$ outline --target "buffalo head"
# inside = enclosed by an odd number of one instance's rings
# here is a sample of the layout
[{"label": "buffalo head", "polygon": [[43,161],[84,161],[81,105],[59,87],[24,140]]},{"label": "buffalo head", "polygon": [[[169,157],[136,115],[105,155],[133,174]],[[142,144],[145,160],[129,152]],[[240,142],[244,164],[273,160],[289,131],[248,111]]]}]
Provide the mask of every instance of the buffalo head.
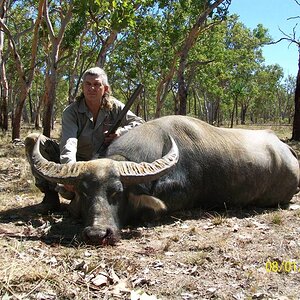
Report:
[{"label": "buffalo head", "polygon": [[129,200],[135,202],[132,206],[145,206],[157,210],[164,209],[165,207],[162,201],[154,197],[145,195],[125,195],[124,190],[127,186],[144,183],[155,180],[167,173],[177,162],[179,157],[178,147],[171,136],[171,149],[166,155],[152,162],[142,162],[138,163],[131,161],[119,161],[107,158],[103,158],[85,162],[79,162],[67,164],[60,164],[46,160],[41,154],[39,149],[40,141],[40,137],[31,148],[32,152],[28,155],[33,169],[41,176],[49,181],[64,184],[72,184],[75,188],[75,197],[69,205],[71,213],[78,217],[82,217],[84,224],[83,237],[86,242],[92,244],[114,244],[119,238],[119,232],[120,224],[118,215],[120,212],[120,200],[128,196]]}]

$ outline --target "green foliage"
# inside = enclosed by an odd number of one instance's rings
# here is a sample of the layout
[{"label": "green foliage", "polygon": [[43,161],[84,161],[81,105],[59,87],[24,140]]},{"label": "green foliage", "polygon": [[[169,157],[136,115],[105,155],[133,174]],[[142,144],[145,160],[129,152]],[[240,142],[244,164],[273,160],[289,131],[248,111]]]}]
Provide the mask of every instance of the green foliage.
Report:
[{"label": "green foliage", "polygon": [[[179,62],[174,60],[187,36],[198,17],[206,7],[214,2],[205,0],[174,0],[170,1],[160,0],[90,0],[84,1],[74,0],[72,18],[64,37],[59,55],[56,103],[55,109],[57,117],[69,100],[71,93],[76,92],[82,72],[87,68],[94,65],[107,40],[113,33],[117,33],[116,40],[105,49],[107,57],[104,62],[115,96],[125,102],[139,81],[146,86],[143,103],[144,115],[152,119],[156,109],[156,97],[158,85],[174,64],[175,72]],[[293,106],[293,97],[295,78],[291,77],[283,80],[283,71],[278,65],[270,66],[265,65],[261,47],[271,40],[267,29],[260,23],[252,30],[246,27],[236,15],[229,15],[226,6],[230,1],[225,1],[208,18],[199,35],[195,44],[188,54],[186,68],[184,73],[188,94],[187,98],[190,114],[200,117],[212,123],[218,122],[227,124],[232,117],[236,106],[235,119],[240,119],[243,110],[248,120],[266,121],[280,119],[290,122]],[[38,0],[20,1],[13,2],[8,15],[7,25],[13,35],[25,69],[28,70],[31,55],[32,33],[31,26],[37,15]],[[39,45],[35,76],[31,94],[35,109],[38,105],[38,101],[45,90],[44,76],[48,70],[51,45],[49,33],[44,20],[39,30]],[[55,33],[59,31],[61,13],[65,13],[70,1],[49,1],[51,19]],[[162,112],[164,114],[173,114],[178,90],[178,80],[175,74],[172,78]],[[10,99],[14,99],[18,88],[18,77],[11,53],[6,60],[6,66],[9,83],[12,88]],[[7,38],[4,49],[8,51]],[[9,102],[10,110],[15,102]]]},{"label": "green foliage", "polygon": [[[205,98],[204,106],[210,103],[211,108],[217,101],[218,107],[224,108],[223,115],[223,122],[231,118],[232,111],[236,102],[241,110],[248,110],[254,106],[256,114],[261,108],[259,98],[263,97],[265,103],[274,102],[274,97],[283,75],[282,70],[279,66],[275,66],[265,67],[261,47],[270,40],[267,30],[260,24],[252,31],[239,21],[237,16],[233,15],[201,36],[199,41],[193,50],[193,60],[195,64],[199,59],[203,61],[211,61],[211,63],[204,65],[199,64],[196,89],[200,88],[201,92]],[[263,82],[266,82],[265,88],[268,89],[269,93],[264,92],[264,87]],[[265,81],[262,80],[262,71],[265,75]],[[218,120],[210,120],[211,123]]]}]

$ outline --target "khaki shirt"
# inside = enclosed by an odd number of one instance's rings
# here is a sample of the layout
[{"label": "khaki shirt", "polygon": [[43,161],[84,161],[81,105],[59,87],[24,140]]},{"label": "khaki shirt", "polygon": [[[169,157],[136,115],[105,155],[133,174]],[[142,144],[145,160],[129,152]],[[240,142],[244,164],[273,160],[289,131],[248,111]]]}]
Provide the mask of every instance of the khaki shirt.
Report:
[{"label": "khaki shirt", "polygon": [[[85,103],[84,98],[71,104],[63,110],[62,121],[62,134],[60,144],[60,159],[61,163],[67,163],[79,161],[85,161],[97,158],[103,155],[103,148],[101,149],[104,139],[104,132],[108,130],[115,122],[118,115],[125,105],[113,97],[112,99],[114,103],[112,110],[104,109],[100,110],[94,126],[93,117]],[[117,131],[122,135],[134,127],[144,123],[143,119],[138,117],[129,110],[121,122],[121,126]]]}]

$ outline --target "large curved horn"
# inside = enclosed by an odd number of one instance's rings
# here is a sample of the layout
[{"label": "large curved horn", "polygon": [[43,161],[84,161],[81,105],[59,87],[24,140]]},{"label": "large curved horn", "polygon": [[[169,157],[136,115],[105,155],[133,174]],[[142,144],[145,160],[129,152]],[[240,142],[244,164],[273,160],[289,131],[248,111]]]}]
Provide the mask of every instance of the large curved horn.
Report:
[{"label": "large curved horn", "polygon": [[88,166],[87,162],[79,162],[67,164],[59,164],[48,160],[43,157],[40,152],[40,143],[43,136],[41,134],[36,141],[34,139],[26,138],[25,143],[28,150],[27,156],[29,158],[32,169],[38,173],[39,175],[52,182],[60,183],[65,184],[74,184],[79,175],[86,170]]},{"label": "large curved horn", "polygon": [[118,167],[121,177],[121,181],[126,184],[136,184],[149,182],[157,179],[165,174],[178,162],[179,156],[179,151],[176,143],[170,135],[170,138],[172,145],[170,150],[165,156],[150,163],[144,162],[139,163],[128,161],[122,161],[118,162]]}]

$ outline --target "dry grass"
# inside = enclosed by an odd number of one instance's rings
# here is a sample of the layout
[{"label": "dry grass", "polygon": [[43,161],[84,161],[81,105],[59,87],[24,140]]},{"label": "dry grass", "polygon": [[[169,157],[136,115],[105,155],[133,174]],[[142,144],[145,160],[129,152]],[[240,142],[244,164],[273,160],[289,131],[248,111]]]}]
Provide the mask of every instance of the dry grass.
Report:
[{"label": "dry grass", "polygon": [[[115,247],[96,248],[77,243],[77,234],[80,229],[80,223],[71,219],[65,210],[58,214],[42,215],[37,205],[40,201],[42,196],[34,186],[33,179],[25,159],[22,147],[15,147],[3,135],[0,145],[0,291],[1,299],[246,299],[299,299],[300,267],[300,218],[299,199],[295,196],[292,209],[255,210],[207,212],[201,210],[176,214],[161,223],[152,224],[147,227],[123,229],[121,242]],[[267,261],[283,265],[287,262],[293,262],[294,269],[289,272],[269,272],[266,268]],[[294,142],[293,147],[299,151],[299,145]]]}]

